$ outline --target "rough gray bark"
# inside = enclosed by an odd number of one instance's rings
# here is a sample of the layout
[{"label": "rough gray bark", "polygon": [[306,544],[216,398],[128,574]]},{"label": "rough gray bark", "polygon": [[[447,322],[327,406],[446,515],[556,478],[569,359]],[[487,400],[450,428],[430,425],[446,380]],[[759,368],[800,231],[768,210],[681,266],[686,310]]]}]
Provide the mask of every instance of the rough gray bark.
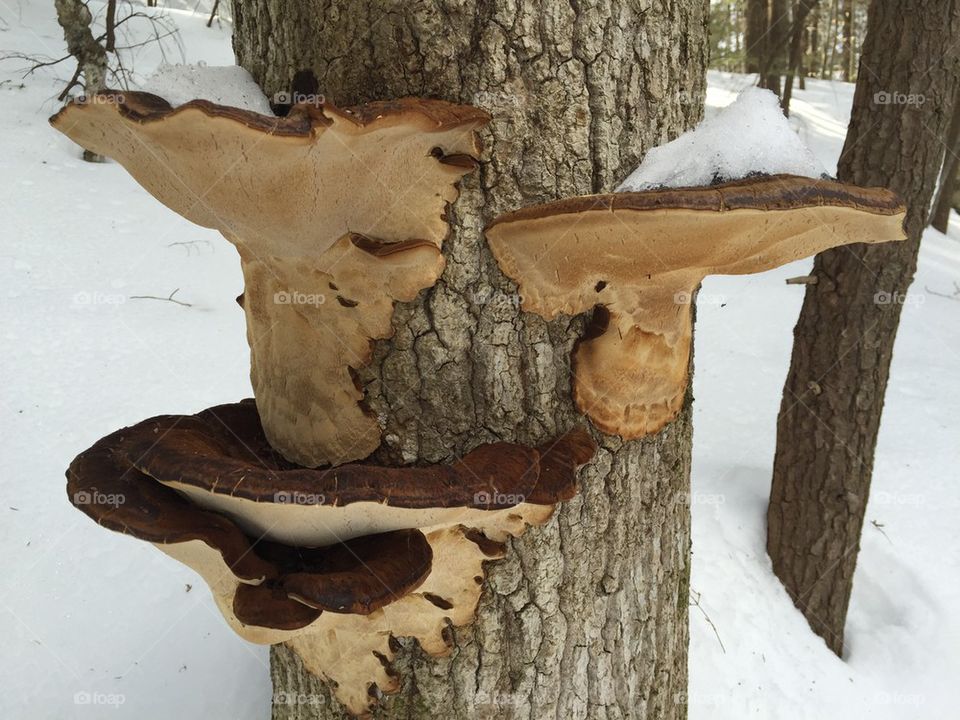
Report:
[{"label": "rough gray bark", "polygon": [[63,30],[69,53],[75,57],[78,63],[78,72],[82,74],[84,90],[88,95],[105,88],[107,67],[107,50],[94,37],[91,28],[92,16],[85,3],[80,0],[55,0],[58,21]]},{"label": "rough gray bark", "polygon": [[[378,454],[383,462],[443,462],[489,439],[539,443],[584,420],[571,404],[569,353],[589,318],[562,318],[550,323],[520,311],[515,286],[499,272],[481,235],[483,225],[499,213],[532,203],[613,188],[649,148],[670,139],[699,120],[705,88],[707,1],[654,0],[641,8],[631,2],[396,2],[244,0],[236,2],[234,44],[238,59],[269,94],[288,88],[297,70],[312,69],[323,93],[340,105],[410,94],[481,105],[493,113],[482,167],[462,184],[462,196],[452,210],[453,230],[443,249],[449,265],[439,285],[394,313],[395,338],[378,346],[374,363],[359,374],[371,404],[386,420],[385,441]],[[405,685],[375,713],[381,718],[683,718],[685,706],[690,533],[688,504],[691,429],[688,403],[680,418],[656,437],[627,443],[597,434],[601,450],[582,475],[581,492],[546,525],[513,542],[507,559],[491,566],[475,625],[456,631],[456,649],[448,659],[427,658],[407,641],[396,663]],[[274,719],[342,717],[322,683],[306,673],[292,652],[276,646],[271,657],[275,691],[306,701],[274,704]]]},{"label": "rough gray bark", "polygon": [[890,364],[903,301],[914,274],[919,246],[944,154],[944,139],[960,81],[960,2],[956,0],[875,0],[871,8],[849,129],[838,171],[839,180],[863,186],[883,186],[898,192],[907,204],[907,242],[853,247],[831,250],[816,256],[813,272],[819,283],[808,285],[795,336],[792,360],[781,407],[768,520],[767,546],[775,572],[812,627],[838,655],[842,654],[844,625],[852,586]]}]

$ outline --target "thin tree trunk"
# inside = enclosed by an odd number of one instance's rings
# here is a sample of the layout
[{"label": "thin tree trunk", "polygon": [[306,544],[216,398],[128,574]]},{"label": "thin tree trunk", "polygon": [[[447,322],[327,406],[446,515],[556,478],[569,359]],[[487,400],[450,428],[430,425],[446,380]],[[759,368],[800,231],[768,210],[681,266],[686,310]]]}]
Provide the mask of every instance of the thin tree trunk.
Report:
[{"label": "thin tree trunk", "polygon": [[931,225],[942,233],[946,233],[951,209],[958,206],[957,197],[957,182],[960,171],[960,102],[954,109],[952,120],[945,145],[947,151],[943,168],[940,179],[937,199]]},{"label": "thin tree trunk", "polygon": [[762,69],[762,86],[781,96],[781,75],[786,71],[787,55],[786,47],[790,33],[790,6],[787,0],[769,0],[768,30],[765,40],[765,48]]},{"label": "thin tree trunk", "polygon": [[853,65],[854,61],[853,42],[853,20],[854,4],[855,0],[842,0],[841,12],[843,21],[842,26],[842,51],[841,56],[842,66],[842,77],[844,81],[850,82],[853,78]]},{"label": "thin tree trunk", "polygon": [[[960,78],[960,4],[955,0],[875,0],[870,9],[862,62],[871,71],[860,73],[847,138],[837,174],[841,180],[864,186],[885,186],[898,192],[907,204],[907,242],[853,247],[818,254],[813,271],[819,283],[807,285],[780,413],[768,522],[767,546],[775,572],[814,630],[838,656],[842,654],[844,626],[869,492],[874,453],[902,301],[913,277],[919,245],[943,157],[943,141]],[[922,104],[881,104],[874,101],[878,93],[911,92],[923,98]]]},{"label": "thin tree trunk", "polygon": [[[764,60],[766,43],[766,36],[768,28],[768,0],[747,0],[745,40],[746,52],[746,73],[761,73]],[[761,83],[764,77],[761,75]]]},{"label": "thin tree trunk", "polygon": [[[488,439],[538,443],[583,420],[570,400],[570,351],[588,318],[562,318],[549,323],[519,310],[515,287],[500,274],[481,235],[483,225],[498,214],[530,203],[613,188],[649,149],[688,128],[701,117],[707,50],[705,0],[655,0],[640,13],[634,3],[618,0],[590,4],[551,0],[512,4],[471,1],[363,3],[358,0],[245,0],[234,3],[236,55],[269,95],[287,88],[296,70],[312,69],[322,92],[339,105],[414,94],[482,105],[493,113],[482,168],[465,179],[444,250],[448,265],[441,282],[412,303],[396,307],[394,339],[378,344],[373,364],[359,373],[370,404],[385,420],[387,442],[377,456],[385,462],[442,462]],[[406,641],[395,664],[404,680],[399,694],[383,699],[379,718],[684,718],[689,562],[689,508],[681,501],[689,487],[690,407],[658,436],[628,443],[598,434],[601,450],[583,475],[580,495],[564,505],[551,522],[513,542],[507,559],[491,566],[475,624],[457,631],[450,658],[428,658]],[[273,707],[275,719],[342,717],[323,684],[305,672],[293,652],[278,645],[271,654],[275,691],[322,701]]]},{"label": "thin tree trunk", "polygon": [[792,98],[792,91],[795,75],[802,65],[804,47],[803,42],[807,18],[812,10],[817,4],[819,0],[797,0],[794,9],[794,16],[790,39],[789,60],[788,67],[781,104],[785,115],[789,116],[790,102]]},{"label": "thin tree trunk", "polygon": [[841,0],[832,0],[832,11],[829,18],[828,27],[828,31],[826,37],[828,41],[824,43],[823,63],[822,68],[821,79],[833,79],[833,72],[837,40],[837,32],[838,10]]},{"label": "thin tree trunk", "polygon": [[822,14],[821,11],[821,5],[818,1],[814,8],[810,25],[809,45],[805,64],[810,77],[818,77],[820,73],[820,41],[821,37],[820,26]]}]

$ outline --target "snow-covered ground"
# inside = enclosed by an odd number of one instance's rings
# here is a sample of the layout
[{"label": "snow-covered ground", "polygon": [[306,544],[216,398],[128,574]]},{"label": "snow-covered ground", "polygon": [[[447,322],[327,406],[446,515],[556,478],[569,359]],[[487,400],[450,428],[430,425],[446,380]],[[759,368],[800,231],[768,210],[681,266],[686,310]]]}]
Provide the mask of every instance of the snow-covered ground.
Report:
[{"label": "snow-covered ground", "polygon": [[[0,555],[1,717],[16,720],[77,717],[158,718],[266,718],[269,714],[268,650],[247,644],[227,629],[202,583],[187,569],[141,542],[102,530],[68,505],[62,473],[70,459],[107,432],[158,413],[190,412],[251,394],[243,318],[233,299],[242,288],[236,253],[218,234],[190,225],[152,199],[118,166],[84,164],[71,143],[46,125],[67,68],[21,80],[15,63],[0,64],[0,225],[3,229],[0,268],[2,336],[0,403]],[[847,633],[848,657],[839,661],[809,629],[773,576],[764,549],[764,517],[780,396],[803,289],[782,282],[809,266],[801,263],[762,275],[708,279],[700,295],[696,341],[693,586],[701,605],[691,609],[690,718],[936,718],[956,716],[960,667],[960,552],[953,536],[960,499],[957,407],[960,403],[960,305],[948,295],[960,277],[960,225],[955,216],[951,239],[930,231],[925,238],[916,282],[904,308]],[[812,80],[794,99],[793,123],[827,171],[834,171],[848,116],[853,86]],[[4,50],[59,56],[63,42],[49,0],[0,6],[0,43]],[[228,24],[206,28],[206,11],[168,10],[180,30],[185,61],[232,64]],[[708,105],[728,105],[751,78],[711,72]],[[144,48],[135,60],[141,75],[161,60],[155,48]],[[133,295],[169,296],[191,307]]]}]

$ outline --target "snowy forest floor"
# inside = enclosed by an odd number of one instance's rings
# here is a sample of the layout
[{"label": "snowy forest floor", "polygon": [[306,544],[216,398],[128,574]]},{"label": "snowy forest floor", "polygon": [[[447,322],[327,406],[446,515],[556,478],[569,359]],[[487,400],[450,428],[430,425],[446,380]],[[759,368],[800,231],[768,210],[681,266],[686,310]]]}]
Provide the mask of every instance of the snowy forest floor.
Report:
[{"label": "snowy forest floor", "polygon": [[[0,166],[5,190],[0,197],[2,309],[0,503],[0,630],[2,634],[0,716],[13,720],[69,717],[262,719],[269,716],[268,649],[247,644],[226,628],[205,587],[190,571],[144,543],[102,530],[69,505],[62,475],[70,459],[109,431],[159,413],[189,413],[251,395],[243,316],[233,300],[243,288],[236,253],[217,233],[193,226],[156,202],[116,164],[84,164],[75,146],[46,125],[70,68],[66,65],[22,79],[23,62],[0,63]],[[960,222],[954,214],[950,237],[928,231],[898,337],[846,636],[847,656],[841,662],[811,632],[772,573],[764,548],[765,518],[778,409],[803,287],[785,285],[784,279],[807,272],[809,260],[755,276],[707,279],[699,296],[696,343],[692,596],[689,708],[691,719],[936,718],[954,716],[960,700],[960,556],[956,528],[959,502],[960,298],[951,297],[960,278]],[[792,123],[831,173],[842,146],[854,86],[838,82],[811,81],[794,98]],[[63,44],[50,0],[0,8],[0,43],[4,51],[60,56]],[[229,23],[205,27],[206,11],[167,10],[179,29],[183,55],[168,43],[168,60],[232,65]],[[751,77],[710,72],[707,111],[730,103]],[[162,57],[152,46],[139,50],[134,67],[143,77]],[[138,296],[170,296],[190,306]]]}]

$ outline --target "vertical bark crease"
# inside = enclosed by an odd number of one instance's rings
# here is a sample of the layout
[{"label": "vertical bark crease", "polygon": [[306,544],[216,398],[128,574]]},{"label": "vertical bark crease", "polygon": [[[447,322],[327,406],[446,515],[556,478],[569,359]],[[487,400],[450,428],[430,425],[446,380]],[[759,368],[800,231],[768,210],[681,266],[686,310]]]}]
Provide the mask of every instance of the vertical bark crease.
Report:
[{"label": "vertical bark crease", "polygon": [[[528,204],[613,188],[634,167],[647,149],[679,134],[700,119],[705,88],[707,1],[701,0],[598,1],[538,0],[359,3],[355,0],[238,0],[233,44],[239,61],[269,94],[287,88],[296,70],[312,68],[324,94],[340,105],[414,94],[480,105],[495,116],[484,136],[483,166],[462,183],[460,198],[452,210],[453,230],[443,249],[448,265],[441,282],[412,303],[396,306],[393,339],[377,344],[373,364],[359,372],[370,404],[386,423],[379,459],[392,463],[441,462],[495,438],[535,445],[584,420],[570,399],[570,350],[588,318],[561,318],[549,323],[520,311],[516,287],[499,272],[482,237],[482,227],[497,214]],[[620,719],[685,717],[686,663],[690,533],[688,504],[691,429],[689,403],[679,419],[658,436],[628,443],[597,434],[600,451],[581,476],[581,495],[563,506],[550,523],[514,541],[506,559],[490,565],[476,623],[455,633],[456,648],[449,658],[428,658],[406,640],[395,664],[404,682],[399,694],[384,698],[376,718]],[[274,703],[274,719],[341,718],[340,709],[320,682],[306,674],[291,651],[277,646],[271,655],[275,691],[323,698],[323,703]]]}]

